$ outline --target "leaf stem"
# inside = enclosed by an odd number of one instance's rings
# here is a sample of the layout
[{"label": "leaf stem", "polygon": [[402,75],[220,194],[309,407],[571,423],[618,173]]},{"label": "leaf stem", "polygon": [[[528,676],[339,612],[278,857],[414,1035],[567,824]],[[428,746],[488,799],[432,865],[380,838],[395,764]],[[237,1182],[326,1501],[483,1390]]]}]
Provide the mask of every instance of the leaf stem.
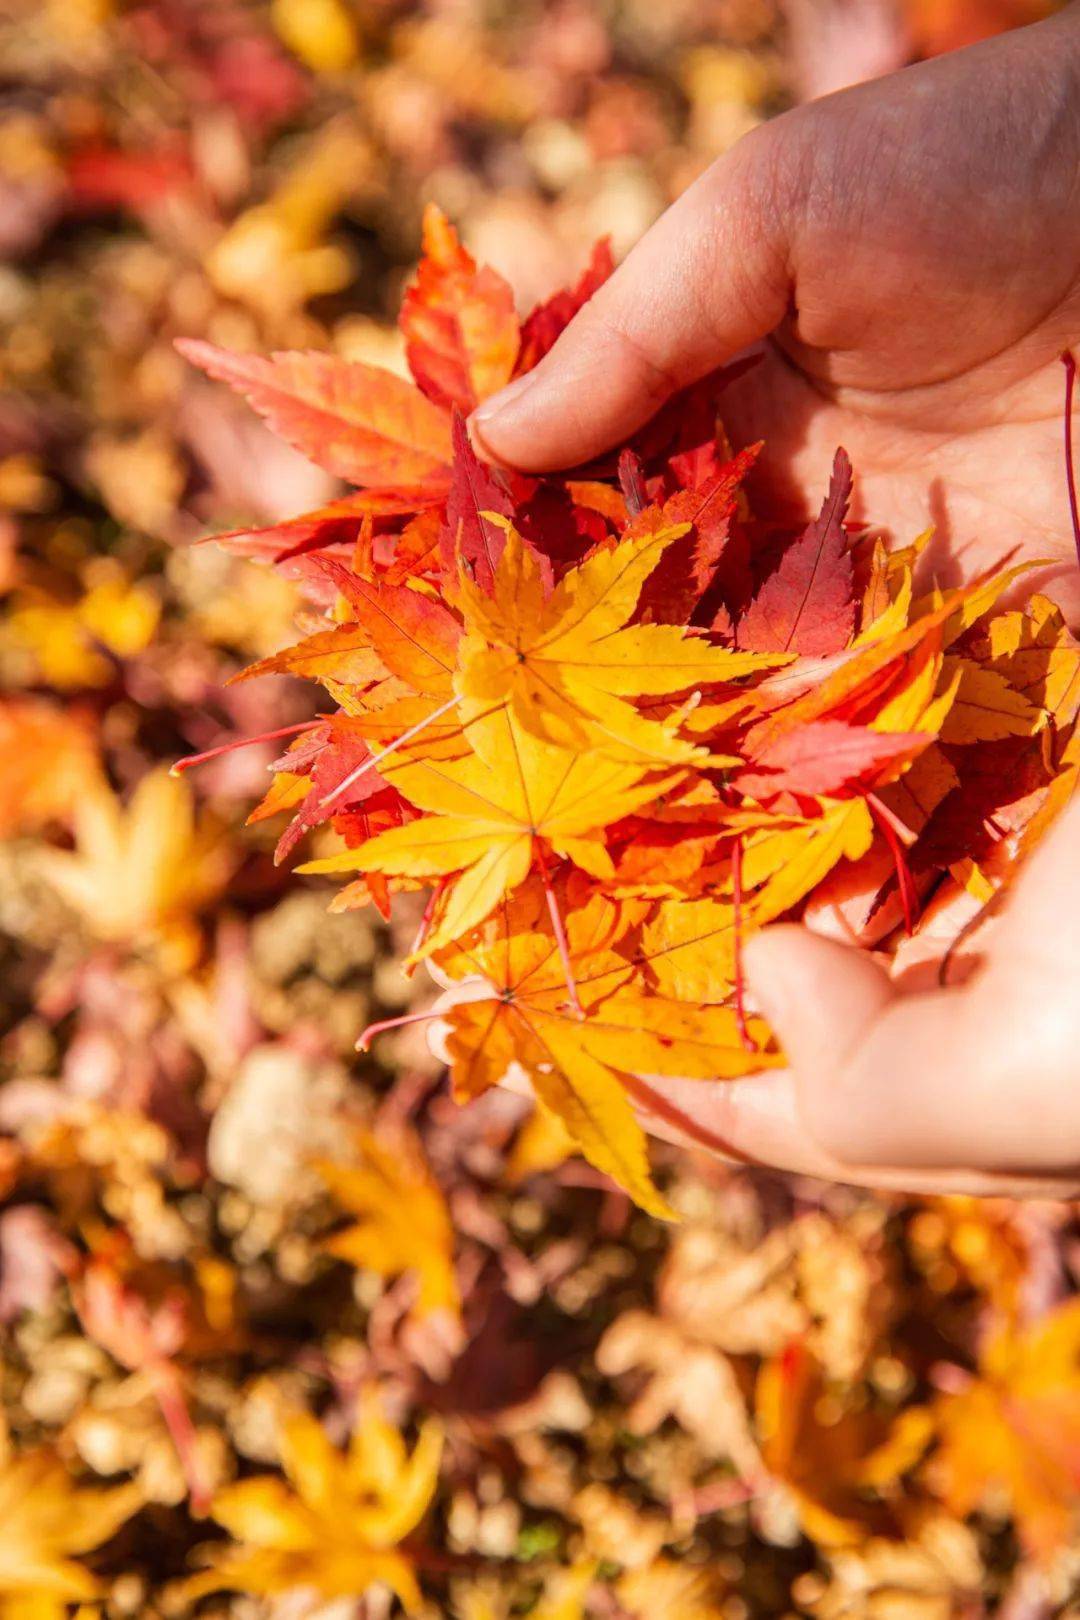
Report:
[{"label": "leaf stem", "polygon": [[365,775],[457,705],[458,700],[456,694],[405,732],[388,746],[371,756],[346,777],[321,800],[320,808],[324,808],[338,798]]},{"label": "leaf stem", "polygon": [[618,459],[618,477],[630,520],[635,519],[648,504],[648,497],[645,482],[643,465],[640,457],[630,448],[623,450]]},{"label": "leaf stem", "polygon": [[536,857],[550,917],[569,995],[571,1008],[578,1017],[584,1018],[585,1014],[578,993],[573,971],[568,943],[563,921],[551,883],[546,861],[541,844],[538,840],[535,845]]},{"label": "leaf stem", "polygon": [[890,826],[901,844],[906,847],[911,847],[917,840],[917,836],[880,798],[876,793],[869,792],[866,796],[868,806],[879,821]]},{"label": "leaf stem", "polygon": [[[430,932],[435,909],[450,879],[444,876],[438,882],[428,896],[420,922],[409,954],[410,958],[415,958],[422,948]],[[406,976],[411,976],[416,961],[409,966],[404,969]]]},{"label": "leaf stem", "polygon": [[200,1516],[208,1510],[211,1494],[203,1479],[197,1451],[197,1434],[184,1396],[180,1374],[169,1361],[154,1359],[147,1368],[159,1409],[178,1456],[187,1486],[193,1511]]},{"label": "leaf stem", "polygon": [[919,896],[907,860],[903,842],[897,830],[897,820],[875,794],[869,793],[865,798],[873,817],[883,834],[892,856],[903,912],[906,932],[909,937],[914,934],[920,911]]},{"label": "leaf stem", "polygon": [[757,1051],[748,1028],[745,1003],[745,986],[743,970],[743,842],[741,834],[735,838],[732,854],[734,961],[734,986],[736,1023],[741,1043],[747,1052]]},{"label": "leaf stem", "polygon": [[252,736],[236,739],[204,751],[176,760],[170,767],[170,775],[178,776],[187,770],[238,749],[252,745],[274,741],[309,730],[320,723],[319,717]]},{"label": "leaf stem", "polygon": [[374,1022],[365,1028],[356,1042],[356,1050],[366,1052],[375,1038],[382,1034],[395,1029],[440,1018],[444,1015],[442,1009],[429,1009],[422,1011],[410,1013]]}]

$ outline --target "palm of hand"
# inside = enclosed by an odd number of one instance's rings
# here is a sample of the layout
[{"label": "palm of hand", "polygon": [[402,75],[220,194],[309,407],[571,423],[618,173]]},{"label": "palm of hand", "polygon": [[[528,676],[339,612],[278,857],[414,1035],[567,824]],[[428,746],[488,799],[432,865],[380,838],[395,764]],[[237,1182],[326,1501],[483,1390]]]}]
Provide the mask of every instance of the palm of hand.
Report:
[{"label": "palm of hand", "polygon": [[1038,370],[995,399],[972,397],[966,418],[932,425],[912,419],[903,398],[827,389],[791,360],[779,343],[770,342],[761,364],[731,389],[724,400],[725,426],[737,444],[767,439],[771,483],[755,491],[755,507],[764,518],[798,515],[805,490],[812,501],[826,488],[835,448],[844,445],[858,473],[854,518],[885,531],[892,545],[905,545],[929,527],[935,534],[923,558],[923,582],[951,586],[997,565],[1011,552],[1018,561],[1047,561],[1048,566],[1026,581],[1024,591],[1043,590],[1059,602],[1071,622],[1080,617],[1080,576],[1069,514],[1063,445],[1064,371],[1055,354],[1046,356]]},{"label": "palm of hand", "polygon": [[856,517],[886,528],[899,545],[933,525],[924,571],[946,586],[970,577],[1017,549],[1019,560],[1051,559],[1049,570],[1028,585],[1047,590],[1074,620],[1080,612],[1080,587],[1063,468],[1064,349],[1080,339],[1080,218],[1074,205],[1080,145],[1073,60],[1065,46],[1076,35],[1074,17],[1051,60],[1048,32],[1029,30],[803,108],[771,129],[762,145],[766,166],[790,216],[787,259],[789,315],[766,343],[765,361],[724,402],[725,418],[737,444],[762,438],[789,491],[813,502],[824,487],[837,443],[849,450],[858,478]]},{"label": "palm of hand", "polygon": [[[787,516],[799,508],[801,491],[824,489],[836,444],[844,444],[859,471],[857,518],[872,520],[900,545],[932,525],[936,533],[923,558],[924,583],[956,584],[1000,563],[1005,555],[1049,563],[1017,587],[1020,597],[1041,588],[1059,602],[1072,623],[1080,616],[1080,572],[1069,507],[1063,433],[1066,381],[1057,322],[1047,330],[940,387],[894,392],[831,387],[820,380],[831,359],[793,341],[790,327],[768,340],[761,364],[732,386],[724,401],[725,422],[736,444],[767,436],[772,462],[783,475],[755,497],[761,515]],[[893,1158],[876,1143],[869,1167],[846,1140],[845,1104],[830,1111],[836,1133],[820,1126],[834,1088],[839,1049],[825,1045],[803,1075],[767,1075],[736,1093],[705,1099],[687,1087],[660,1087],[653,1129],[670,1139],[707,1145],[809,1172],[877,1186],[1029,1196],[1063,1196],[1077,1187],[1064,1118],[1047,1087],[1048,1142],[1032,1144],[1029,1173],[996,1173],[988,1148],[974,1145],[970,1162],[953,1133],[953,1164],[974,1163],[983,1169],[948,1168],[948,1152],[929,1169],[892,1169],[907,1158],[901,1146]],[[1065,1082],[1076,1047],[1078,1012],[1073,994],[1080,942],[1060,922],[1060,907],[1076,882],[1075,840],[1080,823],[1079,803],[1039,859],[1041,881],[1021,883],[1005,937],[987,941],[987,981],[967,1043],[963,1067],[989,1118],[1009,1119],[1021,1078],[1032,1071]],[[843,985],[861,978],[863,965],[813,959],[803,969],[805,999],[819,998],[826,983],[838,1009],[857,1015],[863,992]],[[861,1087],[892,1094],[890,1075],[921,1028],[915,1021],[895,1043],[884,1032],[858,1068]],[[948,1059],[936,1064],[928,1048],[926,1069],[948,1084]],[[789,975],[800,963],[782,953],[771,977]],[[917,1163],[934,1161],[935,1143],[920,1143]],[[942,913],[943,942],[960,925]],[[1056,1009],[1050,1020],[1031,1018],[1036,1006]],[[786,945],[804,953],[807,942],[788,938]]]}]

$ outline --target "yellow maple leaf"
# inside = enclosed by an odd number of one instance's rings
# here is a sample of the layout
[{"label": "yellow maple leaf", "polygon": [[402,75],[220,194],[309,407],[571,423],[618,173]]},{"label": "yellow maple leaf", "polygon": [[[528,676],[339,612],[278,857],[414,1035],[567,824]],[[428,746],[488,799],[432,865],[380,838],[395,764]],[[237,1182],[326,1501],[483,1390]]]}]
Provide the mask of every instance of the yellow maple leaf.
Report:
[{"label": "yellow maple leaf", "polygon": [[[742,923],[745,932],[772,921],[799,903],[844,859],[857,859],[868,850],[873,838],[873,821],[863,799],[828,805],[822,818],[801,824],[778,820],[776,828],[751,832],[745,840],[740,873],[745,894]],[[679,999],[708,1004],[728,1000],[735,975],[735,908],[729,893],[715,893],[699,899],[661,900],[643,931],[643,953],[649,972],[663,994]]]},{"label": "yellow maple leaf", "polygon": [[685,523],[625,538],[618,545],[598,551],[567,573],[547,598],[538,560],[507,520],[488,515],[506,531],[506,544],[496,568],[490,597],[463,575],[458,596],[466,625],[455,683],[465,720],[505,701],[519,727],[565,748],[599,749],[613,758],[668,763],[703,759],[702,749],[680,737],[675,724],[643,716],[629,700],[644,694],[679,694],[789,662],[787,655],[734,652],[674,625],[629,625],[642,588],[667,547],[687,532]]},{"label": "yellow maple leaf", "polygon": [[1001,614],[989,622],[986,632],[987,651],[995,669],[1018,691],[1062,727],[1075,718],[1080,702],[1080,645],[1067,627],[1060,609],[1047,597],[1035,594],[1024,610]]},{"label": "yellow maple leaf", "polygon": [[72,1603],[95,1598],[101,1589],[96,1576],[76,1559],[108,1541],[143,1503],[139,1487],[130,1484],[108,1489],[84,1489],[77,1485],[58,1456],[44,1447],[11,1455],[5,1434],[2,1449],[6,1454],[0,1462],[0,1620],[64,1620]]},{"label": "yellow maple leaf", "polygon": [[263,798],[247,817],[247,825],[255,825],[302,804],[312,787],[311,778],[286,772],[277,772],[273,777],[269,788]]},{"label": "yellow maple leaf", "polygon": [[193,914],[223,888],[232,860],[215,826],[198,820],[188,784],[160,768],[144,777],[125,808],[103,782],[79,800],[73,814],[76,851],[44,850],[38,857],[41,869],[65,901],[81,915],[90,931],[103,941],[157,945],[179,964],[189,962],[199,945]]},{"label": "yellow maple leaf", "polygon": [[333,74],[342,72],[351,66],[358,54],[359,42],[353,17],[341,0],[272,0],[270,15],[273,27],[287,47],[317,74]]},{"label": "yellow maple leaf", "polygon": [[318,1169],[337,1203],[360,1220],[326,1240],[324,1249],[338,1258],[388,1278],[415,1272],[419,1286],[416,1310],[422,1315],[445,1310],[457,1317],[460,1305],[453,1261],[454,1228],[442,1193],[427,1167],[417,1138],[400,1131],[391,1143],[368,1131],[357,1133],[360,1165],[319,1161]]},{"label": "yellow maple leaf", "polygon": [[640,765],[620,763],[595,752],[572,754],[543,741],[519,727],[503,708],[468,730],[477,753],[459,760],[413,763],[390,760],[380,766],[380,773],[415,806],[429,814],[379,833],[354,850],[306,864],[300,872],[380,872],[407,878],[452,877],[438,923],[424,944],[425,955],[481,924],[501,898],[523,883],[544,845],[595,877],[611,877],[614,869],[599,829],[656,799],[675,779],[647,774]]},{"label": "yellow maple leaf", "polygon": [[[324,124],[316,136],[302,145],[283,179],[267,199],[244,211],[227,228],[206,257],[207,272],[218,291],[278,318],[310,298],[336,291],[349,280],[354,266],[345,246],[324,239],[345,195],[353,195],[376,175],[373,147],[352,120],[340,119]],[[345,9],[310,2],[275,8],[274,23],[292,36],[287,41],[294,50],[301,46],[301,33],[309,50],[318,25],[317,10]],[[335,43],[324,31],[320,47],[344,53],[347,46],[343,30]]]},{"label": "yellow maple leaf", "polygon": [[649,970],[662,994],[681,1000],[711,1004],[727,1001],[732,989],[735,954],[735,917],[733,903],[724,897],[709,897],[698,900],[673,899],[661,901],[644,929],[643,946]]},{"label": "yellow maple leaf", "polygon": [[842,859],[857,860],[870,848],[874,833],[873,819],[864,800],[856,799],[829,806],[820,821],[805,826],[756,835],[746,841],[742,878],[748,889],[756,889],[750,909],[755,925],[762,925],[781,916],[809,894]]},{"label": "yellow maple leaf", "polygon": [[424,1518],[436,1490],[443,1443],[441,1426],[431,1418],[422,1425],[411,1456],[400,1433],[385,1418],[376,1392],[365,1392],[347,1452],[338,1451],[314,1416],[299,1411],[285,1420],[278,1444],[285,1477],[262,1475],[219,1490],[211,1505],[211,1516],[232,1535],[235,1545],[212,1549],[213,1567],[183,1583],[189,1601],[222,1589],[267,1596],[306,1586],[327,1597],[361,1597],[376,1583],[388,1587],[411,1613],[421,1608],[421,1596],[409,1558],[397,1548]]},{"label": "yellow maple leaf", "polygon": [[947,592],[936,592],[912,604],[908,626],[884,637],[877,635],[832,657],[799,660],[794,666],[767,678],[759,691],[777,706],[751,732],[753,744],[758,753],[775,743],[778,737],[833,712],[842,705],[849,707],[882,697],[881,684],[890,680],[892,671],[901,690],[910,678],[909,659],[929,638],[947,648],[991,608],[998,597],[1017,579],[1036,565],[1024,564]]},{"label": "yellow maple leaf", "polygon": [[908,626],[913,593],[913,574],[915,563],[934,535],[930,528],[922,534],[908,547],[889,550],[880,538],[875,541],[867,584],[864,591],[861,607],[861,631],[852,644],[857,647],[889,637]]},{"label": "yellow maple leaf", "polygon": [[941,740],[948,744],[965,744],[1033,734],[1043,722],[1043,712],[1023,693],[1015,688],[999,669],[969,659],[949,656],[945,668],[953,670],[958,678],[958,689],[952,706],[940,729]]},{"label": "yellow maple leaf", "polygon": [[159,599],[147,584],[130,582],[112,559],[96,559],[86,574],[87,589],[76,610],[78,620],[91,636],[120,658],[132,657],[149,645],[156,631],[161,611]]},{"label": "yellow maple leaf", "polygon": [[906,660],[902,678],[891,689],[889,695],[869,723],[871,728],[886,734],[899,731],[916,732],[937,736],[947,723],[956,702],[962,679],[962,672],[955,662],[948,661],[942,652],[942,633],[938,630],[931,633],[919,643]]},{"label": "yellow maple leaf", "polygon": [[327,682],[332,681],[360,686],[379,680],[385,673],[382,662],[370,643],[370,637],[364,626],[348,621],[312,633],[296,643],[247,667],[233,681],[246,680],[268,674],[285,674]]},{"label": "yellow maple leaf", "polygon": [[671,1212],[650,1179],[645,1138],[628,1099],[637,1074],[728,1079],[778,1062],[765,1048],[769,1033],[761,1020],[750,1020],[750,1050],[741,1042],[735,1011],[720,1007],[699,1008],[649,993],[633,964],[611,950],[596,923],[604,902],[594,902],[566,919],[566,943],[582,1014],[568,1006],[565,967],[554,933],[505,903],[480,942],[459,948],[456,966],[479,977],[488,991],[447,1009],[447,1043],[456,1095],[463,1101],[479,1095],[515,1069],[526,1074],[541,1102],[560,1118],[575,1143],[594,1166],[615,1179],[645,1209],[670,1219]]},{"label": "yellow maple leaf", "polygon": [[538,1101],[519,1132],[506,1162],[505,1177],[509,1186],[518,1186],[532,1176],[555,1168],[565,1162],[576,1150],[575,1142],[560,1119]]}]

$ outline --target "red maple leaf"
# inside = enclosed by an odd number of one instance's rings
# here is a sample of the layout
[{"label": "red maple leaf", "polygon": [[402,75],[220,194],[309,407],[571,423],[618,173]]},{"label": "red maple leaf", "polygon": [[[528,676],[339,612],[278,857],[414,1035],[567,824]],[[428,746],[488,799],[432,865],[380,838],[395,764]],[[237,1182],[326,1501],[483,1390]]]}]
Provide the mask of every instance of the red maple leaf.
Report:
[{"label": "red maple leaf", "polygon": [[825,655],[843,650],[853,633],[855,618],[853,565],[844,523],[852,488],[852,466],[845,450],[837,450],[829,490],[819,515],[783,553],[775,569],[764,581],[737,626],[737,645],[748,650],[785,650],[807,655]]}]

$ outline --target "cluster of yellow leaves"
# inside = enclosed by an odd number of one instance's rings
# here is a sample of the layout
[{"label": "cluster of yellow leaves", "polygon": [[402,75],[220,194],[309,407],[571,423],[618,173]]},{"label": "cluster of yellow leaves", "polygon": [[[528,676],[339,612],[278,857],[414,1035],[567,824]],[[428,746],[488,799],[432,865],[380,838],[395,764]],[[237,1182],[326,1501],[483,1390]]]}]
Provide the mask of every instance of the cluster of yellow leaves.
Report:
[{"label": "cluster of yellow leaves", "polygon": [[[350,280],[354,265],[346,247],[326,236],[342,204],[370,170],[374,155],[351,122],[331,121],[309,142],[283,174],[270,196],[245,210],[227,226],[209,252],[205,268],[213,284],[224,297],[242,300],[271,317],[281,318],[310,298],[337,291]],[[278,0],[273,15],[279,30],[297,44],[310,36],[312,0]],[[325,48],[342,52],[349,46],[345,32],[335,44],[326,39]],[[316,10],[335,6],[336,0],[316,0]],[[345,25],[344,8],[337,7]]]},{"label": "cluster of yellow leaves", "polygon": [[[888,1492],[923,1455],[934,1433],[930,1414],[921,1407],[908,1407],[891,1423],[876,1412],[845,1407],[829,1393],[823,1367],[806,1347],[795,1340],[778,1356],[764,1363],[757,1379],[756,1414],[765,1465],[792,1492],[804,1532],[821,1547],[834,1547],[861,1543],[870,1529],[899,1534],[899,1526],[888,1510]],[[870,1508],[871,1492],[879,1500]]]},{"label": "cluster of yellow leaves", "polygon": [[[650,1183],[644,1141],[630,1107],[634,1071],[709,1079],[736,1075],[775,1061],[756,1044],[750,1053],[740,1043],[734,1012],[724,1006],[701,1007],[645,991],[632,962],[613,948],[627,919],[599,898],[567,917],[567,945],[583,1016],[567,1005],[564,970],[552,931],[541,925],[542,897],[533,890],[515,905],[506,904],[492,940],[461,948],[449,962],[460,973],[476,975],[475,994],[447,1009],[448,1039],[456,1095],[466,1102],[500,1081],[516,1064],[527,1073],[540,1101],[564,1123],[571,1137],[597,1166],[611,1174],[645,1206],[662,1215],[671,1213]],[[765,1033],[761,1021],[751,1020],[750,1040],[761,1043]]]},{"label": "cluster of yellow leaves", "polygon": [[31,660],[34,679],[63,691],[99,686],[113,678],[114,664],[107,653],[118,659],[132,658],[147,646],[155,634],[160,616],[160,601],[148,586],[130,583],[110,560],[102,559],[91,572],[88,587],[76,601],[68,604],[31,589],[20,592],[4,620],[1,644]]},{"label": "cluster of yellow leaves", "polygon": [[1026,1548],[1042,1559],[1068,1543],[1075,1531],[1080,1493],[1080,1301],[1075,1300],[1025,1327],[1000,1326],[985,1343],[975,1375],[935,1400],[934,1419],[942,1443],[933,1464],[942,1501],[960,1518],[994,1502],[1012,1514]]},{"label": "cluster of yellow leaves", "polygon": [[[534,561],[511,529],[488,598],[464,577],[459,584],[463,629],[452,666],[443,636],[442,657],[400,653],[357,618],[309,639],[305,660],[328,655],[316,641],[334,642],[334,670],[304,664],[341,695],[360,666],[370,678],[373,646],[385,659],[384,687],[412,678],[416,699],[395,698],[391,719],[362,695],[349,700],[350,726],[375,747],[379,776],[423,816],[376,833],[357,848],[310,863],[306,870],[378,873],[401,885],[441,880],[424,948],[452,973],[480,974],[496,988],[498,1004],[489,1015],[482,1000],[449,1012],[458,1095],[474,1096],[518,1062],[588,1156],[653,1209],[641,1139],[623,1092],[627,1071],[723,1078],[769,1062],[765,1031],[744,1051],[730,1010],[736,933],[730,857],[696,873],[688,896],[661,862],[647,880],[623,882],[604,829],[671,805],[700,833],[695,858],[741,839],[746,929],[774,919],[798,904],[842,861],[857,862],[871,847],[875,821],[862,797],[825,803],[815,817],[728,806],[705,773],[738,763],[727,754],[708,753],[708,705],[690,712],[691,734],[678,721],[645,715],[631,701],[639,694],[735,681],[783,660],[711,646],[668,626],[626,624],[655,557],[684,532],[675,528],[599,553],[575,570],[545,600]],[[1024,675],[995,621],[992,660],[981,664],[945,652],[988,599],[984,588],[935,602],[900,640],[904,663],[873,723],[879,731],[921,734],[920,783],[951,771],[933,736],[956,744],[1023,732],[1043,724],[1046,711],[1006,678]],[[566,916],[572,987],[551,925],[542,914],[527,928],[530,899],[522,885],[544,860],[568,863],[604,889],[614,907],[637,898],[653,900],[640,932],[639,969],[627,958],[584,964],[589,916]],[[894,645],[870,640],[816,685],[761,722],[771,739],[786,737],[878,678],[899,655]],[[1077,680],[1076,652],[1059,640],[1061,686]],[[903,572],[884,614],[911,600],[910,574]],[[764,709],[770,678],[737,702]],[[584,1021],[565,1008],[573,988],[586,1011]],[[384,741],[420,729],[386,758]],[[475,929],[478,941],[464,952],[453,946]],[[457,721],[445,720],[449,692],[456,697]],[[507,893],[527,897],[495,911]],[[513,992],[527,982],[527,1005]]]},{"label": "cluster of yellow leaves", "polygon": [[[636,1435],[653,1436],[671,1419],[712,1456],[725,1456],[765,1520],[795,1523],[817,1548],[831,1578],[816,1574],[794,1584],[799,1609],[826,1616],[851,1614],[948,1620],[984,1582],[982,1531],[1014,1526],[1032,1578],[1050,1583],[1068,1567],[1080,1522],[1080,1312],[1075,1298],[1023,1316],[1011,1288],[993,1305],[980,1285],[981,1334],[971,1370],[937,1360],[926,1322],[949,1322],[948,1307],[936,1318],[924,1295],[906,1296],[891,1238],[886,1246],[815,1214],[773,1229],[751,1250],[707,1224],[680,1230],[659,1281],[657,1315],[629,1309],[607,1331],[597,1353],[598,1368],[609,1377],[635,1376],[627,1425]],[[1005,1246],[1009,1207],[1003,1201],[981,1215],[976,1200],[932,1200],[911,1222],[912,1252],[923,1264],[930,1238],[963,1231],[962,1249],[990,1272],[995,1253],[1013,1278],[1028,1216],[1012,1205],[1012,1242]],[[929,1272],[939,1299],[954,1304],[970,1290],[967,1278],[953,1270],[951,1278]],[[915,1341],[897,1319],[914,1305]],[[1043,1218],[1055,1223],[1065,1213],[1047,1205]]]},{"label": "cluster of yellow leaves", "polygon": [[[981,1509],[996,1518],[1012,1517],[1028,1555],[1046,1564],[1074,1538],[1080,1506],[1080,1304],[1074,1300],[1023,1326],[999,1321],[987,1338],[974,1373],[948,1367],[940,1378],[944,1388],[926,1404],[906,1405],[891,1419],[830,1384],[822,1365],[798,1340],[763,1364],[757,1379],[756,1417],[765,1465],[791,1494],[804,1532],[822,1549],[864,1548],[870,1538],[915,1539],[929,1502],[962,1521]],[[917,1470],[922,1493],[910,1488]]]}]

